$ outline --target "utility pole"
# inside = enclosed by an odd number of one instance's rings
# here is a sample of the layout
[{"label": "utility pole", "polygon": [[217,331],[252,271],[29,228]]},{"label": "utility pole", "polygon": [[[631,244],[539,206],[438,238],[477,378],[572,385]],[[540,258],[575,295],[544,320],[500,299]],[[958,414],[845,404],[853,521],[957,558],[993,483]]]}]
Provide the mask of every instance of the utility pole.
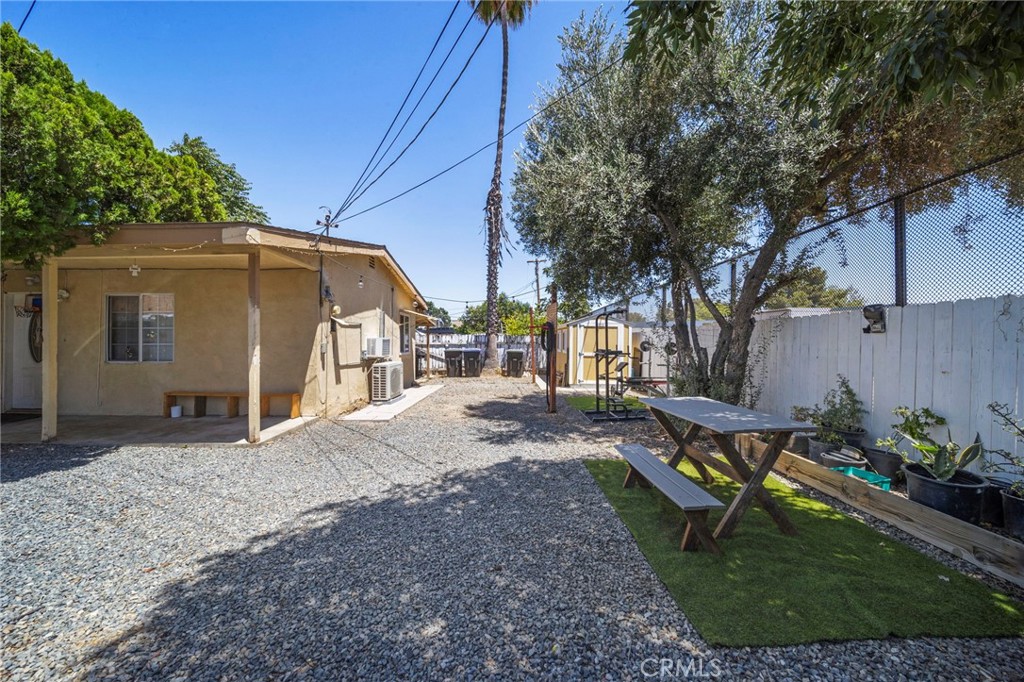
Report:
[{"label": "utility pole", "polygon": [[539,282],[539,267],[540,263],[548,262],[544,259],[537,259],[535,260],[529,260],[526,262],[535,264],[535,280],[537,300],[537,310],[539,311],[541,307],[541,292]]}]

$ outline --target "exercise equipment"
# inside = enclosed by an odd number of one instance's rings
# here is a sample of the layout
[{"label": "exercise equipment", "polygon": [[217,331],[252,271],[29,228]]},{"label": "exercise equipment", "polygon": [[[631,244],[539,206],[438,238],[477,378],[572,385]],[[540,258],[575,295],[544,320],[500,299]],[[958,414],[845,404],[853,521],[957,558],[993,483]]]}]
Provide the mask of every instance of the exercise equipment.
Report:
[{"label": "exercise equipment", "polygon": [[[604,421],[613,421],[650,418],[647,409],[628,409],[624,396],[629,387],[628,382],[623,379],[624,370],[630,365],[630,359],[623,350],[610,348],[610,319],[612,315],[626,315],[626,309],[614,309],[605,311],[595,316],[594,358],[596,375],[595,379],[595,402],[594,409],[584,411],[584,415],[593,422]],[[616,377],[614,391],[611,382],[613,371]],[[605,345],[601,346],[601,333],[603,329]],[[612,363],[616,363],[613,370]]]}]

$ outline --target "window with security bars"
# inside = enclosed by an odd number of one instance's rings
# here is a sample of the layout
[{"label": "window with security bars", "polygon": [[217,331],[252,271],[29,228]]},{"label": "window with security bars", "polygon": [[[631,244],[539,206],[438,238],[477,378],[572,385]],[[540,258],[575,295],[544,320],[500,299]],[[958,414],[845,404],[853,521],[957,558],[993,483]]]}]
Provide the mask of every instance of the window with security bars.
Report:
[{"label": "window with security bars", "polygon": [[111,295],[107,296],[108,320],[108,341],[107,360],[111,362],[172,362],[174,358],[174,294],[134,294],[130,295]]}]

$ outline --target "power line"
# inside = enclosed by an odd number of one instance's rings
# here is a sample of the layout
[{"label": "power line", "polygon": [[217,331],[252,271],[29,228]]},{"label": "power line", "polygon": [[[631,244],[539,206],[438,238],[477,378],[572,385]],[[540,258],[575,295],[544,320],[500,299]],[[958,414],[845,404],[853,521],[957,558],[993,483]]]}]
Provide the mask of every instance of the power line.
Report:
[{"label": "power line", "polygon": [[[395,195],[368,208],[339,220],[339,222],[344,222],[381,207],[414,191],[444,175],[474,158],[484,151],[497,144],[497,139],[486,144],[467,156],[425,180]],[[502,139],[505,139],[543,113],[560,102],[573,94],[621,62],[624,57],[620,57],[608,65],[603,69],[567,92],[512,128],[508,129]]]},{"label": "power line", "polygon": [[32,2],[21,22],[16,32],[20,35],[21,32],[26,22],[33,10],[36,4],[37,0],[32,0]]},{"label": "power line", "polygon": [[[425,69],[446,31],[460,4],[460,0],[456,1],[449,15],[414,80],[383,137],[382,137],[373,154],[367,163],[360,175],[342,204],[342,208],[348,202],[357,190],[360,183],[364,180],[371,165],[374,161],[378,153],[390,134],[394,126],[409,100],[417,85]],[[429,84],[424,91],[424,96],[431,86]],[[454,44],[457,44],[462,35],[461,33]],[[401,133],[401,129],[396,135],[396,139]],[[420,101],[423,100],[421,95]],[[338,209],[340,213],[342,209]],[[383,154],[386,155],[387,151]],[[444,63],[442,62],[442,68]]]},{"label": "power line", "polygon": [[484,33],[471,53],[463,67],[441,100],[413,138],[402,150],[394,160],[389,164],[349,202],[349,206],[360,198],[394,166],[417,140],[443,105],[462,77],[492,28],[497,17],[497,12],[488,24]]},{"label": "power line", "polygon": [[[361,178],[350,194],[355,195],[366,187],[365,183],[377,169],[394,146],[439,76],[458,45],[461,41],[466,31],[476,16],[471,14],[429,82],[397,132],[379,159],[377,159],[366,178]],[[341,210],[347,209],[358,197],[350,196],[343,205]]]}]

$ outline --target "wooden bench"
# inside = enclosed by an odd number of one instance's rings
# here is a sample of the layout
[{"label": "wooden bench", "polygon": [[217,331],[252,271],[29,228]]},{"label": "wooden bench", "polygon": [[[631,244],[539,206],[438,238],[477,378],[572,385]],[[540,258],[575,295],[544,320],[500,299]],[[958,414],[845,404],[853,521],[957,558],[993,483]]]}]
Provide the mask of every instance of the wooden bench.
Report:
[{"label": "wooden bench", "polygon": [[[164,393],[163,408],[163,416],[168,419],[171,415],[171,408],[177,404],[177,399],[181,397],[193,397],[193,416],[198,417],[206,416],[207,398],[226,398],[226,417],[237,417],[239,413],[239,400],[248,398],[248,392],[244,391],[169,391]],[[290,418],[296,418],[300,416],[300,393],[260,393],[260,417],[269,417],[270,409],[270,399],[275,398],[282,398],[291,399]]]},{"label": "wooden bench", "polygon": [[708,552],[719,555],[723,553],[706,523],[710,509],[724,508],[724,504],[718,500],[653,454],[650,450],[639,444],[622,444],[614,447],[630,465],[624,484],[626,488],[645,482],[657,488],[682,510],[687,520],[687,524],[681,543],[681,551],[696,550],[698,541]]}]

